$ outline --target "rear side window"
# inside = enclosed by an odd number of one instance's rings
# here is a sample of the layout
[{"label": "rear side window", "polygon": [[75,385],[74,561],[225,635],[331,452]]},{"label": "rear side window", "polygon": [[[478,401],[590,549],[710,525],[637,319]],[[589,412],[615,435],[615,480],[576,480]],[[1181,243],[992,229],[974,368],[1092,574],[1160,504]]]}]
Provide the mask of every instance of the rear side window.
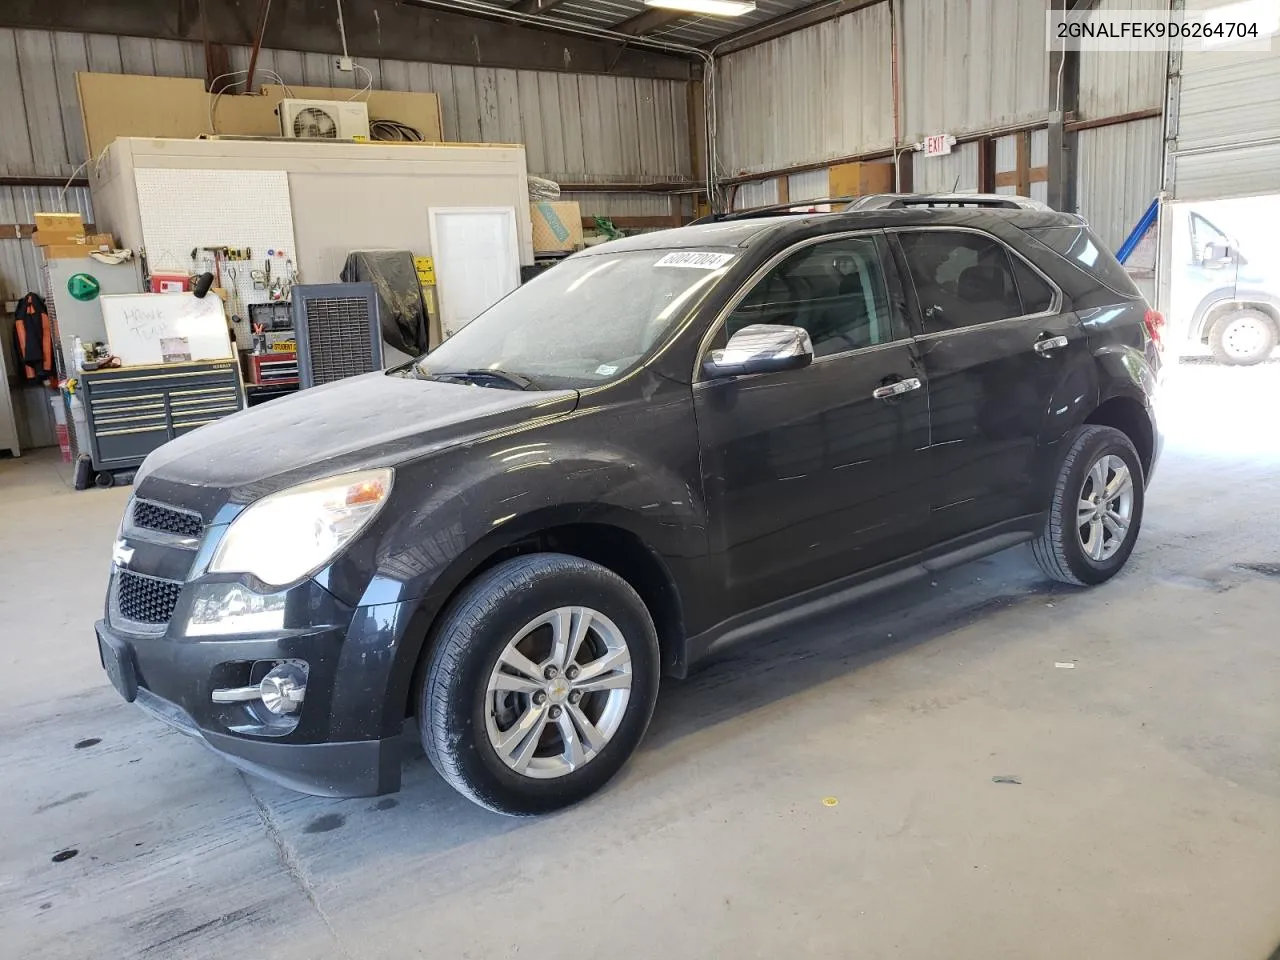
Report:
[{"label": "rear side window", "polygon": [[937,333],[1023,315],[1024,309],[1009,254],[1002,244],[984,235],[960,231],[905,231],[897,235],[917,294],[926,333]]},{"label": "rear side window", "polygon": [[1089,230],[1083,226],[1035,227],[1027,230],[1030,235],[1073,263],[1096,280],[1112,290],[1127,296],[1140,296],[1139,292],[1123,267]]}]

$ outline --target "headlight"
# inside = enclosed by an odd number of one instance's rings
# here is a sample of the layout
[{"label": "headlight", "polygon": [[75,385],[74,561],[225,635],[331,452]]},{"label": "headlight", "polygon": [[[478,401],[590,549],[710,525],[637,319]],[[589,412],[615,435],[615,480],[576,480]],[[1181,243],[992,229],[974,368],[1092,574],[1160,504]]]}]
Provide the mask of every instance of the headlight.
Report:
[{"label": "headlight", "polygon": [[287,585],[317,570],[338,553],[374,518],[391,493],[394,471],[390,468],[346,474],[300,485],[270,495],[252,504],[233,521],[221,540],[207,570],[211,572],[251,573],[272,586]]}]

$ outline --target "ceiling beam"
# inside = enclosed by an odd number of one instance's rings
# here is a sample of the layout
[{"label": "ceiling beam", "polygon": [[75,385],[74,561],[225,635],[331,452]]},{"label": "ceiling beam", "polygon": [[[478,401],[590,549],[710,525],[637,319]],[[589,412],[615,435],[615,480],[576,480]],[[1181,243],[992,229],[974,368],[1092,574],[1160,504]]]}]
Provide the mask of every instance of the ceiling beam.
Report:
[{"label": "ceiling beam", "polygon": [[612,27],[614,31],[634,36],[649,34],[675,21],[691,16],[690,12],[656,8],[651,8]]},{"label": "ceiling beam", "polygon": [[[353,57],[584,73],[605,73],[666,79],[687,79],[692,71],[689,59],[653,50],[627,48],[619,53],[617,43],[393,0],[362,0],[342,5],[349,51]],[[0,27],[44,29],[201,42],[199,0],[115,0],[109,3],[87,3],[82,0],[0,0]],[[270,18],[262,42],[263,48],[337,55],[341,50],[335,0],[273,0]],[[251,0],[206,0],[210,42],[248,47],[253,44],[257,5]]]},{"label": "ceiling beam", "polygon": [[543,14],[566,2],[566,0],[521,0],[508,8],[512,11],[527,14]]}]

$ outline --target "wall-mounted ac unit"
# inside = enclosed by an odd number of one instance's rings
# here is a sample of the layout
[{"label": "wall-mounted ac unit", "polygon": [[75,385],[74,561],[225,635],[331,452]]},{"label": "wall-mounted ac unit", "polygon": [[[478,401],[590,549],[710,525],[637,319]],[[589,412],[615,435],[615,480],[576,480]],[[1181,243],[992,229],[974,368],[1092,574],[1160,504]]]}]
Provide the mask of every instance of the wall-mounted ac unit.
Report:
[{"label": "wall-mounted ac unit", "polygon": [[364,101],[341,101],[281,99],[276,111],[280,120],[282,137],[290,138],[351,139],[358,137],[369,138],[368,106]]}]

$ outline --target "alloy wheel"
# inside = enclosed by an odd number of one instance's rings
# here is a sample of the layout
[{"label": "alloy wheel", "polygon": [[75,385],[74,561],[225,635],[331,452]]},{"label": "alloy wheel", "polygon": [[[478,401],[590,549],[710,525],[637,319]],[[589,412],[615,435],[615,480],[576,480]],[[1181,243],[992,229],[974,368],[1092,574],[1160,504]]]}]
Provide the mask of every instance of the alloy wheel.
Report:
[{"label": "alloy wheel", "polygon": [[1085,479],[1078,501],[1077,526],[1081,545],[1086,555],[1095,561],[1105,561],[1114,555],[1125,542],[1131,525],[1134,501],[1133,477],[1125,461],[1116,455],[1104,455],[1092,466]]},{"label": "alloy wheel", "polygon": [[600,753],[621,725],[631,693],[632,665],[629,648],[619,628],[607,616],[586,606],[569,606],[553,609],[526,624],[505,646],[488,679],[485,698],[485,721],[489,742],[505,765],[519,774],[540,780],[562,777],[582,767]]}]

